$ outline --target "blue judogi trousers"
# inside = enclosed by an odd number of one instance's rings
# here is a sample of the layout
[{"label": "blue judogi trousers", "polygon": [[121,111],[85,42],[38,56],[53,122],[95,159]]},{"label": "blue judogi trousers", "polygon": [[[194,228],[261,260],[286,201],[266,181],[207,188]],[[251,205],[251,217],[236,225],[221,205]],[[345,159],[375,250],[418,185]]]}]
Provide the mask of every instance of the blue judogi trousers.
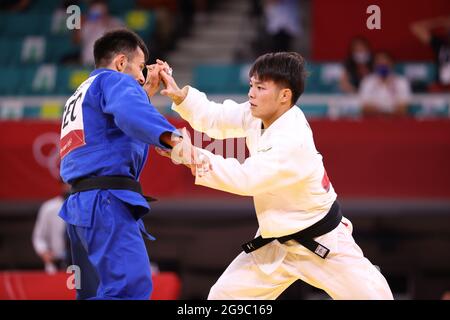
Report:
[{"label": "blue judogi trousers", "polygon": [[152,284],[150,263],[141,231],[143,226],[141,219],[137,221],[133,215],[131,206],[118,199],[106,190],[99,191],[99,193],[92,212],[91,223],[89,227],[68,224],[67,229],[70,240],[73,259],[73,264],[80,268],[81,288],[77,290],[77,299],[121,299],[148,300],[152,291]]}]

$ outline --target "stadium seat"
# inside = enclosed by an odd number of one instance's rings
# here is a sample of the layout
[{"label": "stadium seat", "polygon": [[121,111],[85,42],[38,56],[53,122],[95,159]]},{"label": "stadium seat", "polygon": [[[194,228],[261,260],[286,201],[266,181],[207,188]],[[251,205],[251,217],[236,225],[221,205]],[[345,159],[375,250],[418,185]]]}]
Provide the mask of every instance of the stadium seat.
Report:
[{"label": "stadium seat", "polygon": [[87,69],[79,68],[70,68],[64,67],[60,68],[61,84],[62,86],[60,92],[66,94],[71,95],[79,86],[83,82],[89,77],[91,70]]},{"label": "stadium seat", "polygon": [[77,52],[80,50],[79,46],[74,44],[69,36],[52,36],[47,38],[47,51],[45,59],[46,62],[51,62],[60,63],[64,57]]},{"label": "stadium seat", "polygon": [[46,14],[26,13],[1,13],[0,17],[2,29],[0,30],[0,34],[4,36],[16,36],[39,35],[46,34],[50,28],[51,15]]},{"label": "stadium seat", "polygon": [[323,118],[328,116],[328,105],[324,104],[302,104],[300,103],[299,107],[307,116],[308,114],[308,118],[314,118],[318,117],[319,118]]},{"label": "stadium seat", "polygon": [[49,51],[47,47],[47,41],[46,37],[42,36],[27,36],[23,38],[22,43],[20,55],[18,55],[20,62],[27,63],[41,63],[45,60],[46,54]]},{"label": "stadium seat", "polygon": [[320,92],[332,93],[336,93],[340,92],[339,85],[339,81],[343,73],[344,69],[340,62],[335,62],[333,63],[325,63],[320,65]]},{"label": "stadium seat", "polygon": [[64,67],[53,64],[40,64],[38,65],[4,66],[0,75],[0,95],[53,95],[62,95],[70,96],[82,82],[88,78],[91,70],[80,67]]},{"label": "stadium seat", "polygon": [[434,81],[436,74],[436,67],[434,63],[420,62],[404,62],[396,64],[395,69],[397,72],[403,75],[411,81],[431,82]]},{"label": "stadium seat", "polygon": [[343,72],[343,68],[341,64],[337,62],[328,62],[326,63],[307,63],[306,67],[307,73],[305,93],[339,93],[339,80]]},{"label": "stadium seat", "polygon": [[[194,71],[194,84],[201,90],[211,93],[246,93],[248,89],[248,80],[247,75],[248,70],[248,65],[227,64],[223,65],[202,64],[197,66]],[[318,63],[310,62],[306,64],[307,75],[305,93],[316,93],[325,94],[340,93],[339,82],[344,69],[341,63],[336,61]],[[428,85],[434,81],[436,74],[436,68],[433,63],[421,62],[405,62],[403,63],[398,63],[395,68],[396,72],[408,78],[414,92],[425,91]],[[245,69],[247,72],[242,72]]]},{"label": "stadium seat", "polygon": [[57,85],[57,75],[58,69],[55,64],[42,64],[36,67],[33,66],[18,69],[23,73],[23,77],[24,81],[20,84],[19,90],[20,94],[29,95],[47,95],[55,93],[55,89]]},{"label": "stadium seat", "polygon": [[31,2],[29,9],[30,12],[37,13],[44,13],[49,14],[54,11],[57,7],[62,5],[62,1],[48,0],[35,0]]},{"label": "stadium seat", "polygon": [[[195,66],[194,74],[194,84],[201,90],[210,93],[227,93],[244,94],[248,92],[248,74],[249,66],[236,64],[216,65],[207,64]],[[306,67],[307,73],[307,77],[305,93],[335,93],[339,92],[339,80],[343,71],[342,67],[339,63],[333,62],[320,64],[312,63],[308,63]]]},{"label": "stadium seat", "polygon": [[450,113],[450,108],[449,103],[446,99],[438,98],[431,98],[421,103],[414,103],[410,105],[408,109],[408,113],[415,116],[416,118],[427,117],[427,118],[434,117],[449,117]]},{"label": "stadium seat", "polygon": [[243,65],[198,65],[194,71],[194,82],[196,87],[200,90],[210,93],[238,93],[244,94],[248,92],[248,85],[247,66]]},{"label": "stadium seat", "polygon": [[45,118],[41,116],[41,114],[43,110],[44,109],[39,106],[26,106],[23,108],[23,112],[22,115],[23,119],[36,119],[36,118],[40,119],[44,119]]},{"label": "stadium seat", "polygon": [[306,80],[305,93],[312,93],[319,92],[320,88],[320,69],[319,65],[311,63],[307,63],[306,66],[307,75]]},{"label": "stadium seat", "polygon": [[15,37],[0,37],[0,60],[3,65],[15,65],[20,66],[24,64],[35,65],[46,62],[60,63],[64,57],[75,53],[79,50],[78,46],[72,43],[71,39],[67,36],[38,36]]},{"label": "stadium seat", "polygon": [[22,38],[18,39],[10,37],[0,37],[0,60],[3,65],[19,64],[20,62],[22,43]]},{"label": "stadium seat", "polygon": [[141,36],[145,41],[148,40],[155,30],[156,24],[155,14],[151,11],[141,10],[132,10],[125,13],[121,18],[125,23],[127,27],[133,30]]},{"label": "stadium seat", "polygon": [[121,16],[124,12],[131,10],[136,7],[136,0],[129,0],[125,1],[121,0],[109,0],[108,2],[109,12],[113,15]]},{"label": "stadium seat", "polygon": [[0,95],[13,95],[17,93],[19,85],[21,75],[20,74],[15,67],[9,66],[5,66],[7,67],[2,67],[2,72],[0,72]]},{"label": "stadium seat", "polygon": [[434,81],[436,77],[436,67],[434,63],[420,62],[405,62],[396,64],[395,69],[398,73],[403,75],[410,81],[413,92],[423,92],[427,91],[428,85]]}]

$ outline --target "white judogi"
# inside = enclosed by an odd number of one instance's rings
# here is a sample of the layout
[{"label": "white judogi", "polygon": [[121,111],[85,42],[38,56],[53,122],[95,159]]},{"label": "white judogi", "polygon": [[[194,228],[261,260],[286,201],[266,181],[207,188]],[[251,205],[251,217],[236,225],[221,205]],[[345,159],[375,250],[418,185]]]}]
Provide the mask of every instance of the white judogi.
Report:
[{"label": "white judogi", "polygon": [[[277,237],[294,233],[309,227],[324,217],[336,199],[336,194],[326,175],[321,156],[316,150],[311,129],[302,111],[295,106],[288,110],[267,129],[262,131],[262,121],[252,116],[249,103],[239,104],[229,99],[222,104],[210,102],[204,94],[190,86],[186,99],[180,104],[171,107],[195,129],[217,139],[244,137],[251,156],[242,164],[233,158],[227,158],[199,149],[202,154],[208,158],[213,170],[203,175],[196,174],[196,184],[240,195],[253,196],[259,227],[258,233],[265,237]],[[294,241],[289,241],[284,244],[274,241],[249,254],[243,252],[233,261],[210,291],[208,299],[276,299],[290,284],[299,279],[324,290],[334,299],[391,299],[392,295],[386,280],[372,264],[365,258],[351,236],[351,223],[346,218],[334,231],[314,239],[331,250],[326,259],[322,259]]]}]

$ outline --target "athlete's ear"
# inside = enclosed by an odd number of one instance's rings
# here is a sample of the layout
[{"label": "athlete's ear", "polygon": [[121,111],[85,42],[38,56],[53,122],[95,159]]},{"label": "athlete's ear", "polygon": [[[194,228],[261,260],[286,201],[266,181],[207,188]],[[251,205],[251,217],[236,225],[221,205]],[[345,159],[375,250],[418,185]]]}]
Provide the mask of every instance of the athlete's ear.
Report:
[{"label": "athlete's ear", "polygon": [[127,59],[126,55],[122,54],[120,54],[115,57],[114,62],[116,70],[120,72],[124,72],[125,69],[127,65],[128,60]]},{"label": "athlete's ear", "polygon": [[280,100],[281,102],[286,103],[290,103],[290,102],[292,98],[292,93],[291,89],[286,88],[281,90],[280,91],[280,96],[279,94]]}]

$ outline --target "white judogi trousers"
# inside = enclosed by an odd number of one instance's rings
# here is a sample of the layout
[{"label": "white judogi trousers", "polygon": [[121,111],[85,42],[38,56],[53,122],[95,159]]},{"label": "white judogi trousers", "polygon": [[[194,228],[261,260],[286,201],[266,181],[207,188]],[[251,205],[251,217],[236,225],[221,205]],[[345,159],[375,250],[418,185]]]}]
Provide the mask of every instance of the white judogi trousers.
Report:
[{"label": "white judogi trousers", "polygon": [[386,280],[376,267],[364,256],[362,251],[353,239],[351,222],[344,217],[339,226],[329,233],[314,239],[331,250],[325,260],[293,241],[281,244],[276,240],[249,254],[243,252],[235,258],[211,289],[208,298],[226,300],[236,299],[240,300],[251,299],[275,299],[294,282],[299,279],[313,286],[323,290],[333,299],[373,299],[377,300],[394,299]]}]

